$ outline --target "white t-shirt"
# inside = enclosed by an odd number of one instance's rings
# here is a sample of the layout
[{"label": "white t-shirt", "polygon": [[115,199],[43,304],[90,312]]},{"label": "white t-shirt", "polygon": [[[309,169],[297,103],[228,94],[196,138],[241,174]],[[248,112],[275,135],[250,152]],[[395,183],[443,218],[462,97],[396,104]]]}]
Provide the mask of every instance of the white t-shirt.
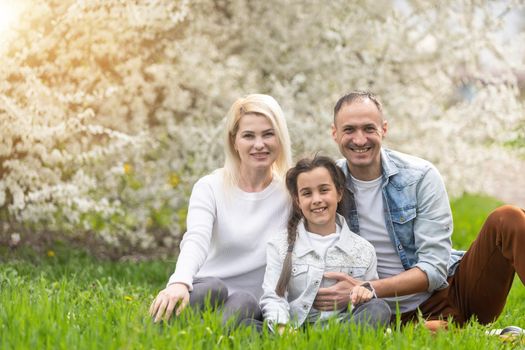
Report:
[{"label": "white t-shirt", "polygon": [[[311,246],[315,249],[316,253],[326,262],[326,254],[328,249],[333,246],[337,243],[340,237],[341,227],[336,224],[336,232],[331,234],[325,235],[324,236],[319,234],[306,231],[307,237]],[[319,316],[319,320],[324,320],[329,318],[334,315],[338,315],[340,311],[336,310],[334,311],[321,311]],[[323,277],[320,287],[323,288],[329,287],[337,282],[336,280],[328,280]]]},{"label": "white t-shirt", "polygon": [[[382,195],[382,177],[369,181],[364,181],[356,179],[352,176],[355,192],[355,198],[358,215],[360,235],[372,244],[376,251],[378,265],[377,266],[378,275],[380,279],[397,275],[405,271],[398,254],[390,238],[386,227],[385,218],[384,205]],[[430,296],[429,292],[424,292],[398,297],[384,298],[391,308],[393,312],[396,312],[396,303],[399,303],[399,309],[401,313],[413,310]]]},{"label": "white t-shirt", "polygon": [[182,241],[175,271],[169,279],[168,285],[179,281],[192,287],[193,277],[218,277],[226,283],[230,294],[236,291],[248,291],[258,300],[262,294],[262,285],[266,263],[266,244],[270,236],[286,229],[291,203],[283,184],[275,178],[262,192],[247,193],[236,187],[226,189],[223,179],[223,171],[219,169],[211,174],[203,177],[194,185],[189,203],[187,222],[187,230]]}]

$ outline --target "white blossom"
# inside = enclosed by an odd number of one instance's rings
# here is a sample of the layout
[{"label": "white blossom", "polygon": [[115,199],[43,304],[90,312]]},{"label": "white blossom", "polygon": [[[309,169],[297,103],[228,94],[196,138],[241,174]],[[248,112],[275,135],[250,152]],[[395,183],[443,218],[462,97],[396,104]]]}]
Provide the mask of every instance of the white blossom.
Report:
[{"label": "white blossom", "polygon": [[507,146],[524,136],[524,106],[518,77],[524,73],[525,32],[519,31],[509,40],[501,36],[508,13],[524,7],[521,1],[482,2],[458,1],[431,6],[421,1],[332,1],[325,4],[310,0],[290,1],[148,1],[55,1],[30,1],[2,49],[0,76],[0,211],[18,224],[75,232],[82,230],[98,233],[108,244],[125,243],[144,249],[174,245],[182,233],[187,200],[196,179],[223,164],[222,131],[225,113],[236,98],[256,91],[273,95],[283,107],[288,120],[295,157],[321,150],[337,158],[339,154],[330,134],[333,104],[342,94],[355,89],[369,89],[380,95],[390,127],[385,140],[388,146],[429,159],[438,167],[452,196],[471,191],[497,194],[502,177],[518,184],[522,150]]}]

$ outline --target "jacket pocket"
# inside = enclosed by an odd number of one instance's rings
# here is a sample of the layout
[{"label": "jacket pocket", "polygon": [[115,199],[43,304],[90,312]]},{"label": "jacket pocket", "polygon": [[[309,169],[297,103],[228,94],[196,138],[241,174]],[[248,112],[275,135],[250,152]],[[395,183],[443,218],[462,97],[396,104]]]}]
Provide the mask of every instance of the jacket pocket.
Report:
[{"label": "jacket pocket", "polygon": [[416,210],[415,206],[406,206],[408,207],[392,209],[390,214],[393,222],[399,224],[404,224],[411,221],[412,220],[416,217]]},{"label": "jacket pocket", "polygon": [[291,271],[291,276],[288,289],[289,293],[288,297],[290,301],[297,298],[303,293],[307,286],[308,281],[308,277],[309,265],[305,264],[293,264]]},{"label": "jacket pocket", "polygon": [[341,272],[343,272],[350,276],[351,276],[358,279],[358,280],[362,280],[364,277],[367,269],[366,267],[356,266],[345,266],[341,268]]},{"label": "jacket pocket", "polygon": [[393,209],[390,214],[394,228],[395,233],[400,242],[405,249],[408,247],[413,248],[414,244],[414,236],[413,232],[414,222],[417,215],[415,206],[408,206],[403,208]]},{"label": "jacket pocket", "polygon": [[348,274],[353,277],[360,280],[363,280],[367,269],[366,267],[353,267],[349,268]]},{"label": "jacket pocket", "polygon": [[[355,266],[327,266],[325,272],[331,271],[336,272],[342,272],[347,274],[357,279],[363,279],[367,270],[367,267]],[[338,280],[326,280],[328,281],[333,281],[332,285],[333,283],[334,285],[337,281]],[[325,280],[323,277],[323,281]]]}]

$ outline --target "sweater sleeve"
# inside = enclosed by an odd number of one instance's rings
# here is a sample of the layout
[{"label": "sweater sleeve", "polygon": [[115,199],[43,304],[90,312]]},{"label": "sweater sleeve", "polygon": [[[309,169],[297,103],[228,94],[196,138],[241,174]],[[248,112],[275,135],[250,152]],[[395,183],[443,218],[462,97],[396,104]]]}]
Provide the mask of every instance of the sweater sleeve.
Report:
[{"label": "sweater sleeve", "polygon": [[260,300],[260,305],[264,319],[273,324],[285,324],[289,322],[290,318],[289,304],[285,297],[280,297],[275,291],[280,275],[283,263],[283,260],[277,246],[274,242],[269,242],[267,248],[267,263],[263,286],[263,294]]},{"label": "sweater sleeve", "polygon": [[180,246],[180,252],[174,273],[170,277],[167,286],[178,282],[188,285],[191,292],[192,288],[193,278],[205,261],[209,252],[214,223],[216,219],[216,203],[214,193],[211,186],[205,178],[199,180],[194,186],[190,197],[187,218],[187,231],[184,236]]}]

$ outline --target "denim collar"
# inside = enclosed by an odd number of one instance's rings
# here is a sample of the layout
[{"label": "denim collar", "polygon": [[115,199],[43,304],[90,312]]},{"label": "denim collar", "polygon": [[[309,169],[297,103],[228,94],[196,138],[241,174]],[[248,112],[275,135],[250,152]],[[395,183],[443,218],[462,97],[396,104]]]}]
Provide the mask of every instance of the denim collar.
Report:
[{"label": "denim collar", "polygon": [[399,172],[399,168],[397,166],[392,160],[386,151],[386,149],[382,147],[381,150],[381,162],[382,174],[384,179],[388,179]]},{"label": "denim collar", "polygon": [[[399,173],[399,169],[392,159],[390,157],[386,151],[387,149],[382,147],[380,152],[381,156],[381,169],[383,181],[383,187],[388,182],[389,178]],[[337,163],[341,168],[346,178],[346,184],[348,189],[353,193],[355,192],[353,183],[351,179],[350,172],[347,160],[344,158],[337,161]]]}]

